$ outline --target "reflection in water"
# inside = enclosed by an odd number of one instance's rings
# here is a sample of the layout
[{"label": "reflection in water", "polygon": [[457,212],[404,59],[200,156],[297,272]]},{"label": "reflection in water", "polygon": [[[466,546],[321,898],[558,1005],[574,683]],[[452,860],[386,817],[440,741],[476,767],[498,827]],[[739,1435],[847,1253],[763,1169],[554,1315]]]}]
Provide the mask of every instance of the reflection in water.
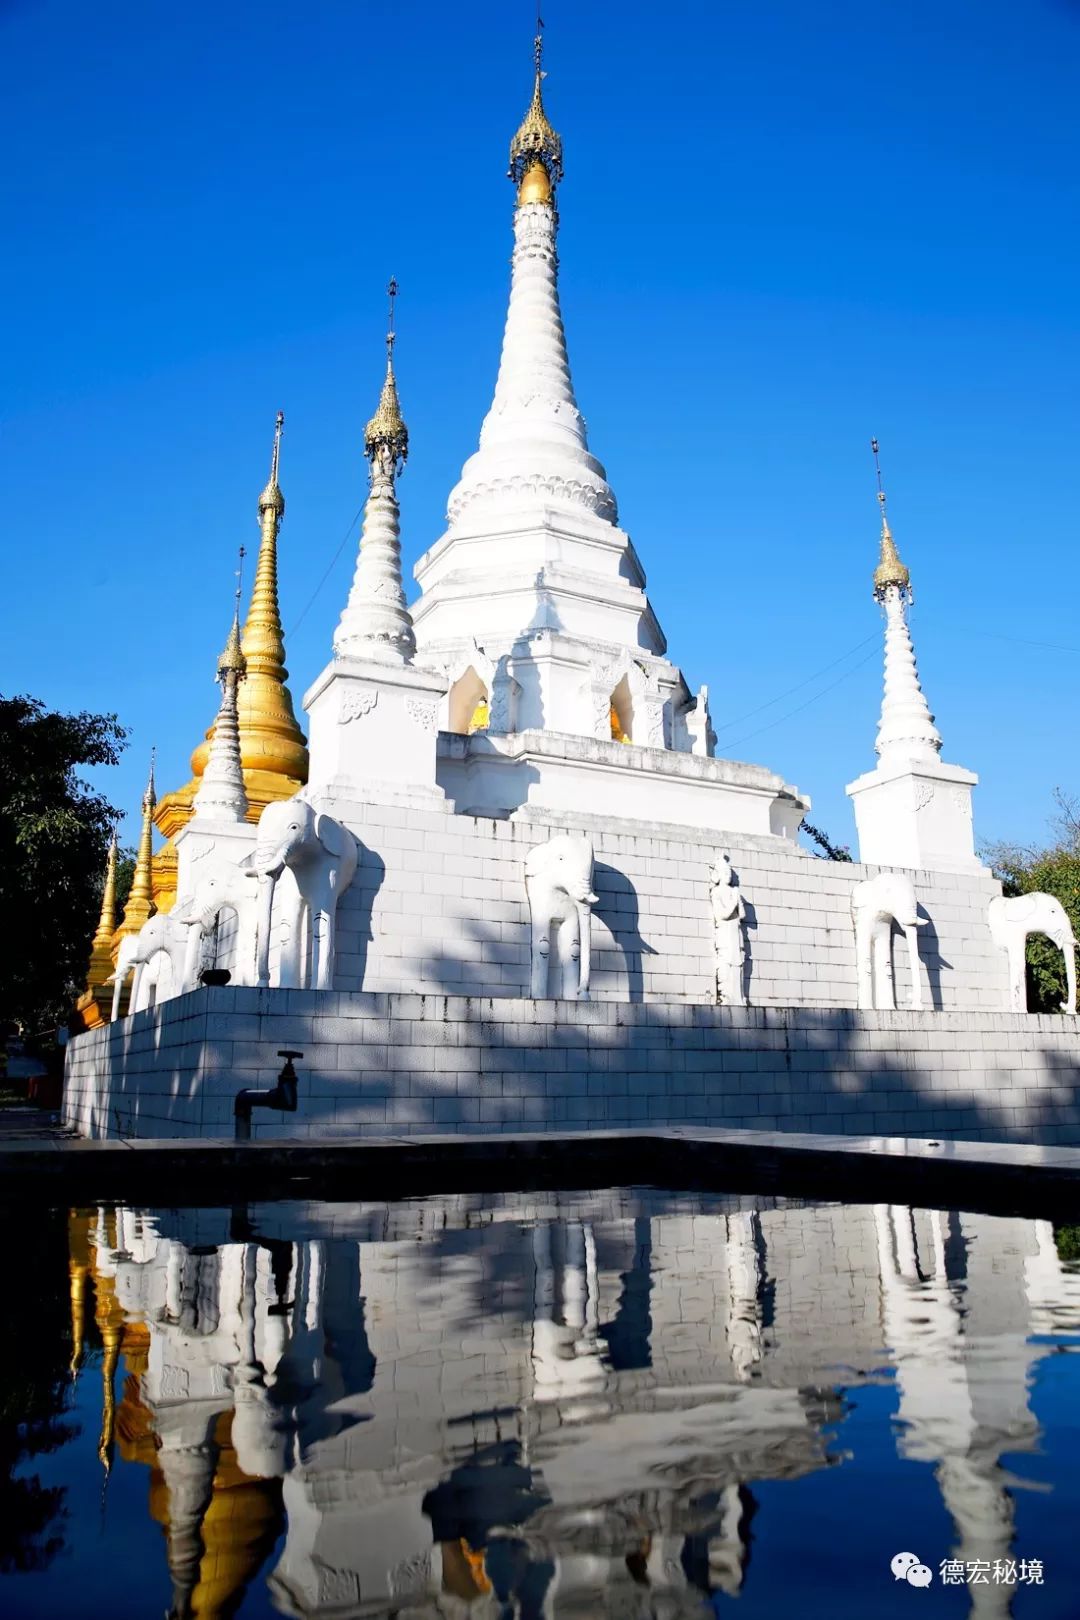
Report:
[{"label": "reflection in water", "polygon": [[[1048,1223],[926,1211],[612,1192],[434,1199],[392,1206],[296,1204],[154,1214],[125,1209],[73,1212],[68,1224],[71,1369],[83,1364],[90,1288],[101,1355],[103,1477],[120,1462],[149,1470],[149,1512],[162,1528],[174,1619],[232,1616],[255,1590],[286,1615],[435,1617],[706,1616],[752,1608],[769,1484],[859,1465],[845,1444],[850,1390],[895,1379],[894,1457],[928,1465],[953,1531],[939,1556],[992,1562],[1017,1556],[1013,1478],[1001,1458],[1036,1451],[1041,1433],[1028,1401],[1037,1363],[1080,1334],[1080,1275],[1062,1262]],[[1016,1588],[987,1582],[966,1591],[972,1615],[1009,1616]]]}]

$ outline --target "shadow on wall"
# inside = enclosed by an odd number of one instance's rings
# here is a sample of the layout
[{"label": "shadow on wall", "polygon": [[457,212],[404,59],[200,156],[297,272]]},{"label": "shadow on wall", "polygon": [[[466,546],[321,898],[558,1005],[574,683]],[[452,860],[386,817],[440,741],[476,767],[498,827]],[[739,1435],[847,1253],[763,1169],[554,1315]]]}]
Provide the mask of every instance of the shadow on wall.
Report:
[{"label": "shadow on wall", "polygon": [[[364,990],[369,947],[373,938],[372,914],[375,900],[386,877],[386,863],[380,855],[358,839],[360,862],[352,882],[339,903],[334,980],[336,990],[359,991]],[[347,962],[347,969],[338,965]]]},{"label": "shadow on wall", "polygon": [[624,957],[630,1003],[641,1003],[644,999],[643,956],[659,954],[641,936],[639,928],[640,914],[637,893],[633,884],[625,874],[606,863],[596,861],[593,870],[593,885],[599,901],[592,909],[593,916],[605,924]]},{"label": "shadow on wall", "polygon": [[749,1004],[754,968],[754,952],[750,934],[758,929],[758,915],[754,903],[743,894],[744,917],[743,921],[745,948],[743,953],[742,970],[742,982],[744,996]]},{"label": "shadow on wall", "polygon": [[[952,970],[952,964],[941,955],[939,935],[933,919],[924,905],[919,904],[916,911],[920,921],[918,949],[922,969],[929,987],[931,1006],[936,1011],[943,1010],[942,972]],[[894,929],[893,946],[895,951],[897,929]]]}]

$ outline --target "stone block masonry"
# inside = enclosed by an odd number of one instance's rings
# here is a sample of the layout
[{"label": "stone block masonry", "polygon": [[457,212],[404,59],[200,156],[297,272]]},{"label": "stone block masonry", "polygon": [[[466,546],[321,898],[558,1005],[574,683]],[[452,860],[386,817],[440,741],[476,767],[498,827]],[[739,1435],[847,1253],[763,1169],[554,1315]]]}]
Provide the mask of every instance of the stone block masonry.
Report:
[{"label": "stone block masonry", "polygon": [[[749,1001],[754,1006],[855,1007],[857,999],[850,889],[882,868],[817,860],[782,839],[713,833],[658,824],[605,821],[593,816],[524,811],[507,820],[357,801],[335,807],[362,841],[361,865],[339,908],[335,989],[515,997],[529,993],[529,917],[524,881],[524,862],[532,847],[566,830],[588,832],[595,847],[592,995],[596,1001],[706,1003],[717,999],[709,875],[719,853],[729,849],[745,902]],[[1001,887],[986,870],[968,872],[911,872],[925,922],[918,935],[926,1006],[936,1009],[993,1011],[1008,1005],[1005,958],[992,944],[987,921],[988,905]],[[899,947],[895,955],[900,1000],[909,993],[907,952]]]},{"label": "stone block masonry", "polygon": [[233,1099],[240,1087],[271,1084],[280,1067],[279,1047],[302,1050],[297,1114],[254,1113],[253,1134],[260,1138],[625,1128],[651,1124],[771,1129],[1080,1145],[1080,1047],[1075,1019],[980,1012],[872,1012],[804,1007],[723,1008],[711,1004],[536,1001],[508,997],[226,989],[198,990],[77,1037],[68,1047],[64,1118],[90,1137],[230,1137]]}]

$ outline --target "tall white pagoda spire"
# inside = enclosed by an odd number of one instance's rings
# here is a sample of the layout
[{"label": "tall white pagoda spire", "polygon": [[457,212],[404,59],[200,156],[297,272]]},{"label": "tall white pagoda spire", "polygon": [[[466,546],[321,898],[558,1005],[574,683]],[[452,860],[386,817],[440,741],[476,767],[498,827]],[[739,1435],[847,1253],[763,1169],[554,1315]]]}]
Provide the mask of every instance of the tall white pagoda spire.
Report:
[{"label": "tall white pagoda spire", "polygon": [[872,439],[881,521],[879,561],[873,576],[873,596],[885,614],[884,689],[876,740],[877,766],[846,787],[855,811],[861,861],[874,864],[933,869],[969,869],[976,866],[970,792],[979,779],[969,770],[940,761],[942,741],[921,686],[906,614],[912,599],[910,572],[900,558],[888,521],[876,439]]},{"label": "tall white pagoda spire", "polygon": [[243,774],[238,719],[238,688],[246,673],[246,659],[241,647],[239,612],[241,589],[240,575],[244,551],[241,547],[233,622],[224,648],[218,660],[216,677],[222,688],[221,701],[211,738],[206,765],[197,791],[194,797],[191,824],[201,826],[206,822],[244,824],[248,807]]},{"label": "tall white pagoda spire", "polygon": [[397,285],[393,277],[388,286],[389,314],[386,373],[377,410],[365,429],[364,448],[369,464],[370,491],[365,508],[359,552],[351,591],[334,637],[334,656],[372,660],[382,663],[402,665],[411,662],[415,649],[415,637],[402,583],[400,544],[400,517],[395,483],[408,454],[408,432],[401,412],[393,366],[394,312]]},{"label": "tall white pagoda spire", "polygon": [[[448,500],[446,533],[419,560],[414,571],[422,593],[412,607],[419,659],[448,671],[451,682],[471,667],[471,705],[451,702],[440,723],[449,731],[471,731],[479,680],[490,708],[489,735],[535,731],[631,741],[630,699],[623,705],[626,724],[615,730],[610,696],[636,659],[628,678],[640,686],[635,741],[657,747],[684,729],[680,711],[690,698],[678,670],[663,660],[666,642],[645,595],[645,575],[629,538],[617,525],[617,504],[603,466],[591,452],[571,378],[558,286],[556,194],[563,177],[563,145],[545,110],[541,24],[534,43],[533,98],[510,144],[509,176],[515,187],[510,291],[494,397],[481,427],[478,450],[468,459]],[[681,719],[662,725],[658,712],[671,696]]]},{"label": "tall white pagoda spire", "polygon": [[913,598],[908,568],[902,563],[888,523],[886,497],[882,484],[877,439],[871,440],[878,480],[878,498],[881,514],[880,561],[874,573],[874,599],[882,606],[885,617],[885,651],[883,700],[875,747],[882,764],[913,762],[936,763],[943,744],[920,683],[906,612]]},{"label": "tall white pagoda spire", "polygon": [[547,118],[543,103],[542,35],[538,32],[534,43],[535,75],[532,103],[511,143],[509,175],[516,187],[511,289],[494,400],[481,428],[479,449],[466,463],[460,480],[448,499],[448,518],[453,525],[474,507],[483,508],[540,496],[548,502],[582,508],[609,522],[617,521],[616,501],[600,462],[589,452],[585,424],[574,394],[558,292],[556,187],[563,176],[562,141]]}]

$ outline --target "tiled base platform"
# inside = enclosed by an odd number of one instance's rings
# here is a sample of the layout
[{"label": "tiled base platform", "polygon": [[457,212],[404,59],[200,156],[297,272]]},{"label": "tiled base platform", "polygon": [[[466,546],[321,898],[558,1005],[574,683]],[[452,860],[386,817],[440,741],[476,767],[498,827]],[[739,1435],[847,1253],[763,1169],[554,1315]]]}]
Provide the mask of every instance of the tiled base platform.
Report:
[{"label": "tiled base platform", "polygon": [[240,1087],[271,1085],[280,1067],[279,1048],[299,1049],[299,1109],[294,1115],[255,1111],[255,1139],[625,1129],[653,1125],[911,1136],[1080,1146],[1080,1028],[1074,1018],[975,1012],[873,1013],[805,1008],[728,1008],[679,1004],[580,1003],[434,995],[224,989],[197,991],[72,1040],[68,1049],[64,1120],[93,1138],[223,1137],[232,1133],[233,1098]]}]

